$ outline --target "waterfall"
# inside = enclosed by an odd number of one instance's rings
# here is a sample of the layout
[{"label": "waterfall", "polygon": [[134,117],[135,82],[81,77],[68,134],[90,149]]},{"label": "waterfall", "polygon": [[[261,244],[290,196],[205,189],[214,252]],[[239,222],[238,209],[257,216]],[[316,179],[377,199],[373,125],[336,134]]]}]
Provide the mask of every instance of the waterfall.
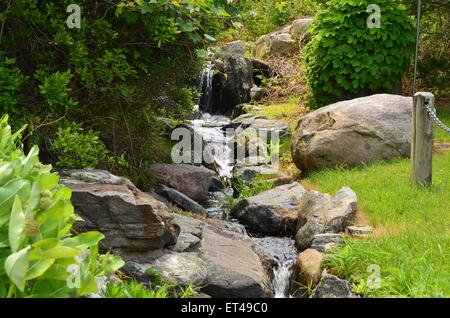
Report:
[{"label": "waterfall", "polygon": [[200,80],[199,91],[201,94],[199,101],[200,110],[207,112],[211,112],[213,88],[212,86],[213,76],[213,69],[214,65],[208,61],[205,66],[202,72]]},{"label": "waterfall", "polygon": [[[224,115],[212,114],[214,106],[212,101],[213,91],[213,65],[209,61],[205,66],[201,73],[199,87],[200,97],[196,108],[199,112],[199,116],[190,122],[190,126],[201,136],[214,160],[216,170],[220,176],[227,179],[232,178],[234,166],[234,136],[226,134],[223,128],[230,123],[230,118]],[[264,237],[262,238],[252,238],[261,246],[272,255],[278,264],[274,269],[274,278],[272,282],[274,293],[276,298],[289,298],[290,278],[294,263],[298,254],[293,238],[283,237]],[[212,199],[210,210],[217,217],[221,217],[221,211],[216,200]]]},{"label": "waterfall", "polygon": [[213,69],[214,65],[208,61],[201,73],[200,77],[199,90],[200,96],[196,109],[199,113],[198,119],[192,120],[189,125],[200,135],[206,143],[208,149],[214,160],[215,165],[220,176],[226,178],[231,178],[234,165],[233,136],[226,135],[222,128],[230,123],[230,118],[223,115],[212,114],[213,110],[212,100],[213,90]]},{"label": "waterfall", "polygon": [[274,292],[274,298],[289,298],[290,278],[292,272],[293,266],[293,261],[289,261],[279,264],[274,270],[274,278],[272,283]]},{"label": "waterfall", "polygon": [[268,253],[272,255],[279,265],[274,268],[274,277],[272,284],[275,298],[286,298],[290,297],[289,293],[290,285],[290,279],[294,264],[298,254],[298,251],[295,246],[295,242],[292,238],[286,237],[272,237],[269,236],[261,238],[253,238],[253,240],[264,248]]}]

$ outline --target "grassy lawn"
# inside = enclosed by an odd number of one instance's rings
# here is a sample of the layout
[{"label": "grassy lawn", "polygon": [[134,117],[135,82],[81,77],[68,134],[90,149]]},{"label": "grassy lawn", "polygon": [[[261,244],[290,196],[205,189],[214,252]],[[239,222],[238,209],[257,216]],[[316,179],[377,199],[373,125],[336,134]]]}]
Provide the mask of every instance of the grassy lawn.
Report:
[{"label": "grassy lawn", "polygon": [[[397,159],[351,170],[340,169],[324,170],[313,174],[301,182],[310,187],[333,194],[343,186],[349,186],[357,193],[361,212],[356,223],[368,223],[376,228],[374,235],[365,239],[347,239],[345,245],[326,258],[326,265],[329,271],[352,282],[356,292],[366,297],[450,297],[450,152],[434,153],[433,164],[433,184],[431,188],[417,188],[411,185],[409,179],[410,159]],[[288,102],[265,106],[255,114],[267,116],[271,119],[287,121],[294,129],[298,119],[306,112],[297,103]],[[298,170],[292,162],[290,151],[290,141],[288,137],[281,141],[280,149],[281,157],[281,169],[294,176]],[[379,267],[381,283],[379,288],[369,288],[368,280],[374,272],[368,272],[368,266],[374,264]],[[435,132],[435,142],[450,142],[450,135],[437,126]],[[450,127],[450,111],[442,109],[437,111],[440,119]]]},{"label": "grassy lawn", "polygon": [[[307,181],[325,192],[334,193],[343,185],[350,186],[357,194],[360,206],[368,216],[369,221],[375,228],[375,234],[367,239],[348,239],[344,247],[327,258],[327,266],[337,275],[348,279],[355,284],[355,290],[367,297],[450,297],[450,152],[433,154],[433,184],[431,188],[418,188],[411,185],[409,179],[410,159],[397,159],[390,162],[380,162],[366,167],[350,170],[338,169],[321,171],[311,175]],[[381,288],[369,288],[366,281],[373,272],[367,272],[368,266],[374,264],[379,266],[381,277]],[[450,142],[450,135],[440,128],[435,128],[435,142]],[[450,127],[450,111],[439,111],[438,115],[446,125]]]},{"label": "grassy lawn", "polygon": [[[435,128],[435,139],[434,137],[435,142],[450,142],[450,138],[448,133],[446,133],[443,129],[439,128]],[[437,114],[441,121],[445,123],[449,128],[450,126],[450,110],[441,109],[437,109]]]},{"label": "grassy lawn", "polygon": [[[308,182],[317,186],[322,192],[335,193],[343,185],[349,186],[357,193],[359,204],[368,216],[370,222],[376,229],[375,235],[367,239],[353,239],[347,241],[344,248],[338,251],[328,259],[328,265],[334,273],[360,285],[357,291],[368,297],[402,296],[409,297],[427,297],[450,296],[450,261],[449,257],[450,245],[450,153],[434,155],[433,168],[433,185],[430,189],[416,188],[410,184],[409,175],[410,159],[397,160],[387,163],[377,163],[368,167],[351,170],[338,169],[321,171],[310,176]],[[381,272],[381,288],[367,289],[365,282],[371,273],[367,273],[367,267],[372,264],[379,265]]]}]

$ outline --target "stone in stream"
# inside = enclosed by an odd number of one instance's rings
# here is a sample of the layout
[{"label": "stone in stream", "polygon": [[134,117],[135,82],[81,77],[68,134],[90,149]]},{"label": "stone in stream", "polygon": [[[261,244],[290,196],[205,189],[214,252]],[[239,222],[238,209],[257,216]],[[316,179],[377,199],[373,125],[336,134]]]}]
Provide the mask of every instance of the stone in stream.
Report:
[{"label": "stone in stream", "polygon": [[304,286],[310,287],[314,287],[319,281],[321,277],[323,256],[321,253],[314,249],[307,249],[299,254],[291,277],[294,287],[296,282]]},{"label": "stone in stream", "polygon": [[289,176],[280,171],[275,169],[269,165],[260,165],[258,166],[241,166],[235,167],[233,174],[235,179],[241,180],[246,182],[251,183],[256,176],[260,175],[264,175],[268,178],[285,178]]},{"label": "stone in stream", "polygon": [[155,192],[160,195],[164,197],[172,203],[176,205],[180,208],[186,211],[205,216],[209,215],[208,214],[207,210],[199,204],[182,193],[177,191],[176,190],[158,183],[155,187]]},{"label": "stone in stream", "polygon": [[384,160],[389,160],[395,157],[410,157],[410,151],[412,106],[412,98],[395,95],[383,94],[378,94],[370,96],[344,101],[321,108],[306,115],[300,119],[292,137],[292,157],[295,164],[301,171],[305,172],[344,165],[349,168]]},{"label": "stone in stream", "polygon": [[211,185],[209,189],[209,191],[213,192],[217,192],[225,190],[226,187],[225,186],[221,180],[217,177],[213,177],[212,180]]},{"label": "stone in stream", "polygon": [[269,160],[264,156],[251,156],[253,157],[248,157],[241,159],[237,160],[235,164],[235,168],[256,166],[263,165],[267,165]]},{"label": "stone in stream", "polygon": [[186,195],[196,201],[203,201],[207,199],[209,189],[212,184],[212,180],[217,174],[213,171],[201,166],[200,167],[184,164],[151,164],[150,169],[152,175],[158,182],[174,189]]},{"label": "stone in stream", "polygon": [[218,168],[214,160],[214,157],[208,145],[208,141],[204,140],[204,136],[188,124],[182,123],[175,127],[174,131],[187,132],[189,136],[182,136],[185,138],[190,138],[191,143],[190,146],[191,152],[186,154],[184,152],[183,155],[187,157],[189,154],[189,158],[185,158],[183,162],[192,165],[197,166],[201,165],[213,171],[218,172]]},{"label": "stone in stream", "polygon": [[270,190],[261,193],[255,196],[243,199],[234,206],[231,211],[231,215],[236,218],[252,232],[263,235],[277,235],[286,232],[285,227],[283,214],[296,213],[298,206],[298,202],[307,191],[299,183],[295,182],[290,184],[280,186]]},{"label": "stone in stream", "polygon": [[302,197],[298,217],[297,231],[295,238],[297,247],[302,250],[308,248],[316,235],[327,232],[336,233],[342,232],[353,220],[357,207],[357,198],[353,190],[347,187],[343,187],[333,196],[315,191],[311,191]]},{"label": "stone in stream", "polygon": [[61,177],[60,182],[72,190],[71,200],[77,214],[82,217],[85,221],[75,223],[75,228],[79,231],[98,231],[104,234],[105,238],[102,242],[110,248],[122,248],[126,250],[149,250],[161,248],[175,244],[178,234],[178,226],[174,225],[172,216],[165,204],[136,188],[128,179],[116,176],[104,170],[92,169],[57,169]]},{"label": "stone in stream", "polygon": [[176,215],[174,220],[180,228],[180,239],[172,249],[162,249],[154,251],[132,252],[120,250],[113,251],[126,259],[125,270],[139,281],[147,284],[149,277],[144,272],[150,268],[156,270],[166,279],[171,279],[181,286],[187,286],[192,283],[195,287],[202,286],[201,292],[205,293],[213,297],[232,297],[241,298],[270,297],[272,293],[269,277],[253,241],[249,237],[231,231],[227,231],[210,225],[202,221],[180,215]]},{"label": "stone in stream", "polygon": [[359,296],[353,294],[351,286],[349,282],[345,280],[339,278],[333,275],[326,273],[322,277],[318,285],[314,289],[311,294],[310,298],[359,298]]},{"label": "stone in stream", "polygon": [[246,113],[232,120],[229,126],[236,128],[236,135],[239,136],[239,134],[244,134],[251,129],[257,132],[261,130],[267,131],[267,135],[269,136],[274,132],[278,133],[280,138],[290,134],[289,124],[281,121],[271,120],[264,116],[258,116],[248,113]]}]

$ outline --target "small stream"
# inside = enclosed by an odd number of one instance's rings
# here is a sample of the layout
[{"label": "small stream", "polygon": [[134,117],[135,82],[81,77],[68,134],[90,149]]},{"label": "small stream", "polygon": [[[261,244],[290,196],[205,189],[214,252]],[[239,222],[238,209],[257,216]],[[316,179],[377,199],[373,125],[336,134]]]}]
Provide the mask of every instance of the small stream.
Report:
[{"label": "small stream", "polygon": [[[203,204],[209,213],[210,217],[221,219],[223,216],[223,207],[226,195],[231,196],[233,193],[228,181],[232,178],[234,166],[234,152],[232,144],[232,140],[234,136],[225,134],[224,127],[230,123],[230,118],[220,114],[214,114],[214,105],[212,105],[212,94],[213,64],[207,63],[201,75],[199,90],[202,94],[197,107],[199,111],[199,115],[197,119],[191,121],[190,125],[197,133],[201,135],[207,144],[214,159],[218,174],[228,185],[223,192],[211,192],[208,201]],[[293,266],[298,254],[298,252],[294,245],[294,239],[287,237],[267,237],[252,239],[265,249],[276,261],[278,265],[274,269],[273,290],[276,298],[284,298],[289,297],[289,288],[290,278]]]}]

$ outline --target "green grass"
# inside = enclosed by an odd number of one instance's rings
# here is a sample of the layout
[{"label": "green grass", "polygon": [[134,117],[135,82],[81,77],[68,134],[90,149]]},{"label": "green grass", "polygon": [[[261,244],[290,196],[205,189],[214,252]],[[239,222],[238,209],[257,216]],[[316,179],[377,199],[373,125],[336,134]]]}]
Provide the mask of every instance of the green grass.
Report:
[{"label": "green grass", "polygon": [[[334,193],[342,186],[349,186],[357,193],[359,204],[367,214],[372,224],[379,229],[384,229],[381,235],[376,235],[364,240],[358,239],[348,240],[344,247],[327,259],[327,264],[335,274],[347,278],[357,285],[356,290],[365,296],[374,297],[396,296],[405,297],[450,297],[450,261],[449,257],[450,205],[450,153],[434,154],[433,163],[433,184],[431,188],[418,188],[410,184],[409,175],[410,159],[397,159],[387,163],[381,162],[365,167],[349,170],[340,169],[326,170],[312,174],[307,181],[318,186],[323,192]],[[368,288],[365,283],[370,274],[366,268],[372,263],[380,266],[382,283],[381,288]]]},{"label": "green grass", "polygon": [[[434,137],[435,142],[450,142],[450,138],[448,133],[441,128],[436,126],[435,129],[435,139]],[[440,120],[448,127],[450,127],[450,110],[441,109],[437,109],[437,114]]]},{"label": "green grass", "polygon": [[261,106],[259,110],[251,110],[250,112],[255,115],[261,116],[265,116],[270,119],[275,120],[283,121],[288,122],[290,126],[292,131],[294,129],[301,115],[304,108],[300,106],[298,98],[292,98],[279,103],[270,104],[266,106]]}]

